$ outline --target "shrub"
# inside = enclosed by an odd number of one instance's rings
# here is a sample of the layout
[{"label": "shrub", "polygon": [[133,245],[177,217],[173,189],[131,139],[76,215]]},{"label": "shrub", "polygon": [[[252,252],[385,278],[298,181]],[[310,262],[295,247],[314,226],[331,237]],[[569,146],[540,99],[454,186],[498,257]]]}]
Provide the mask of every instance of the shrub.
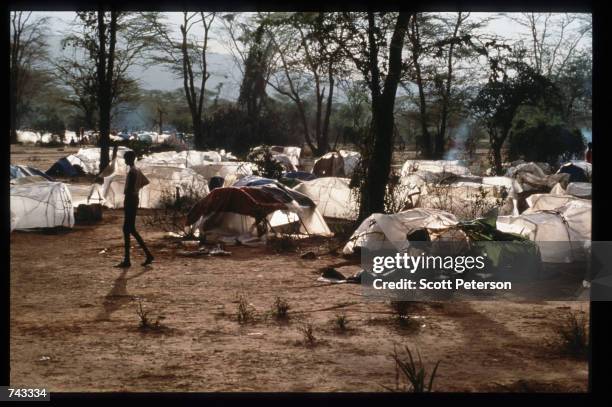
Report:
[{"label": "shrub", "polygon": [[274,317],[278,320],[287,320],[289,316],[288,313],[290,307],[286,299],[277,296],[273,305],[272,313]]},{"label": "shrub", "polygon": [[586,147],[586,142],[579,129],[575,129],[571,130],[559,124],[553,125],[548,124],[542,121],[530,125],[523,121],[519,121],[509,139],[509,143],[508,156],[510,160],[516,160],[522,158],[527,161],[546,162],[555,167],[561,161],[567,161],[577,156],[581,156]]},{"label": "shrub", "polygon": [[247,160],[253,163],[257,166],[257,170],[254,171],[255,175],[273,179],[281,179],[284,169],[280,162],[275,159],[269,146],[262,146],[251,150],[247,156]]},{"label": "shrub", "polygon": [[254,321],[254,312],[252,306],[248,302],[245,296],[241,295],[238,299],[238,306],[237,319],[239,324],[245,324]]},{"label": "shrub", "polygon": [[569,312],[555,329],[560,341],[561,350],[575,357],[586,357],[588,350],[588,319],[583,312]]},{"label": "shrub", "polygon": [[345,332],[348,328],[347,326],[349,322],[345,314],[340,314],[336,315],[334,320],[336,328],[341,332]]}]

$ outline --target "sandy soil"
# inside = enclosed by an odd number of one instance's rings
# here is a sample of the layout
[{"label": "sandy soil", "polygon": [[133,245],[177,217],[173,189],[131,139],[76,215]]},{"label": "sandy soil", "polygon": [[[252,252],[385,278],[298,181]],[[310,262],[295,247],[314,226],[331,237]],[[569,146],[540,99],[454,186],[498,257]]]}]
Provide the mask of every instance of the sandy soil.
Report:
[{"label": "sandy soil", "polygon": [[[560,353],[552,344],[555,326],[569,309],[588,311],[588,303],[564,303],[458,302],[414,304],[411,314],[416,323],[406,327],[400,324],[387,304],[363,299],[360,285],[344,284],[330,285],[316,281],[321,267],[342,263],[341,258],[326,254],[314,260],[304,260],[294,253],[276,254],[271,247],[226,247],[232,255],[224,257],[186,257],[184,245],[158,231],[144,226],[140,217],[141,232],[156,256],[154,265],[144,268],[138,265],[144,256],[138,247],[133,248],[133,267],[126,271],[111,267],[122,259],[121,211],[105,210],[103,222],[93,225],[80,225],[65,233],[15,232],[11,234],[11,323],[10,332],[11,386],[45,386],[52,391],[320,391],[386,391],[383,386],[395,387],[394,346],[418,349],[429,370],[440,360],[434,391],[546,391],[581,392],[587,390],[587,363]],[[242,325],[237,322],[238,296],[243,294],[254,308],[255,321]],[[162,330],[140,331],[137,311],[139,302],[154,320],[161,316]],[[270,314],[276,295],[285,298],[290,306],[288,322],[277,322]],[[349,330],[343,333],[334,328],[334,318],[345,313]],[[310,321],[316,341],[309,346],[300,328]],[[319,241],[304,242],[298,251],[322,251]],[[354,265],[337,269],[347,275],[358,270]]]}]

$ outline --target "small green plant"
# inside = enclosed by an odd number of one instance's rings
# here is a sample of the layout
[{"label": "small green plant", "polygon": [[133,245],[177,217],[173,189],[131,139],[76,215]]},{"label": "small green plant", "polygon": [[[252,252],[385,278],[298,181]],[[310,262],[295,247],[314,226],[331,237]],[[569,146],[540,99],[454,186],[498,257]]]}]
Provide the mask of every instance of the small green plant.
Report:
[{"label": "small green plant", "polygon": [[583,312],[569,312],[555,329],[556,332],[560,340],[561,348],[563,351],[575,357],[583,357],[587,355],[588,347],[588,319]]},{"label": "small green plant", "polygon": [[248,302],[247,298],[241,294],[238,299],[238,306],[237,319],[239,324],[246,324],[253,321],[254,317],[254,313],[252,307]]},{"label": "small green plant", "polygon": [[[392,356],[395,363],[395,367],[396,373],[395,377],[396,381],[395,385],[395,389],[386,388],[393,391],[400,391],[418,393],[431,392],[440,360],[436,363],[427,381],[427,371],[422,361],[420,353],[417,351],[418,360],[414,360],[411,350],[406,346],[405,348],[408,358],[399,356],[396,347]],[[406,383],[403,389],[400,385],[400,378],[403,378]]]},{"label": "small green plant", "polygon": [[348,328],[348,324],[349,322],[345,314],[339,314],[335,316],[334,322],[337,329],[341,332],[346,332]]},{"label": "small green plant", "polygon": [[286,299],[277,296],[273,305],[272,313],[274,317],[278,320],[287,320],[289,317],[288,312],[290,307]]},{"label": "small green plant", "polygon": [[304,339],[304,343],[308,346],[312,346],[311,347],[316,345],[317,340],[314,334],[314,328],[312,323],[310,322],[304,322],[299,328],[299,329],[303,335]]}]

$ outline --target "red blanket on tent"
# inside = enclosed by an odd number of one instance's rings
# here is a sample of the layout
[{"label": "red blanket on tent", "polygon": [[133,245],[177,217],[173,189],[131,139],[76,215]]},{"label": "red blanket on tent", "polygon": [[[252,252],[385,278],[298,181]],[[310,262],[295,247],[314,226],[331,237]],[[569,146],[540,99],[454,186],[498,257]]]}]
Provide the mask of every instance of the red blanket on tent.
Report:
[{"label": "red blanket on tent", "polygon": [[230,212],[253,217],[257,219],[260,219],[277,210],[282,210],[287,209],[287,203],[283,200],[281,195],[273,193],[273,191],[267,189],[255,187],[227,187],[225,188],[216,188],[207,196],[194,206],[187,215],[187,225],[192,225],[201,217],[220,212]]}]

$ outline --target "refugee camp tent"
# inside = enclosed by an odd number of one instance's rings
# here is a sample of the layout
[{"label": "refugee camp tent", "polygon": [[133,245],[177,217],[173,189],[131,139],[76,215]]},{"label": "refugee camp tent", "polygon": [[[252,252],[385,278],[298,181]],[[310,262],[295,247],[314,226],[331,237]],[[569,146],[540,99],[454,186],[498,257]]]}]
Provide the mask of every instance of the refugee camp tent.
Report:
[{"label": "refugee camp tent", "polygon": [[345,150],[341,149],[339,152],[343,159],[344,163],[344,172],[345,176],[350,178],[353,174],[358,165],[361,158],[360,153],[353,151]]},{"label": "refugee camp tent", "polygon": [[[52,141],[60,141],[60,137],[57,135],[53,135],[50,133],[42,133],[31,131],[25,131],[17,130],[17,141],[21,143],[32,144],[39,142],[48,143]],[[76,140],[76,136],[74,132],[70,131],[65,131],[63,144],[69,144],[72,139]]]},{"label": "refugee camp tent", "polygon": [[208,163],[201,165],[193,166],[192,169],[202,176],[207,179],[217,176],[224,178],[226,186],[232,185],[236,180],[248,175],[253,175],[253,171],[258,168],[253,163],[245,162],[232,161],[230,162],[222,162]]},{"label": "refugee camp tent", "polygon": [[46,172],[49,175],[54,176],[73,177],[78,176],[84,173],[79,165],[73,166],[69,160],[65,156],[53,164]]},{"label": "refugee camp tent", "polygon": [[300,164],[301,148],[292,146],[271,146],[270,149],[273,155],[281,154],[287,157],[294,168],[297,168]]},{"label": "refugee camp tent", "polygon": [[[139,190],[139,207],[144,208],[161,208],[165,202],[172,201],[178,197],[187,195],[206,196],[208,192],[208,180],[189,168],[154,166],[139,168],[151,183]],[[93,184],[90,194],[94,197],[100,194],[104,199],[104,205],[110,208],[119,208],[123,207],[126,172],[124,168],[119,168],[105,177],[102,185]]]},{"label": "refugee camp tent", "polygon": [[329,152],[324,155],[316,160],[312,169],[312,173],[318,177],[346,177],[344,160],[342,156],[339,152]]},{"label": "refugee camp tent", "polygon": [[10,197],[11,231],[16,230],[24,230],[36,228],[68,227],[70,228],[74,226],[74,215],[71,195],[66,185],[60,182],[54,182],[44,181],[40,182],[19,184],[10,186]]},{"label": "refugee camp tent", "polygon": [[558,183],[565,187],[569,181],[569,175],[561,173],[547,175],[542,168],[533,162],[529,162],[520,164],[507,170],[506,176],[515,179],[521,186],[523,192],[548,192]]},{"label": "refugee camp tent", "polygon": [[553,194],[564,195],[566,194],[581,198],[587,199],[591,199],[592,195],[592,184],[587,182],[570,182],[565,189],[559,184],[555,185],[550,193]]},{"label": "refugee camp tent", "polygon": [[311,200],[301,198],[299,202],[294,199],[294,195],[274,184],[246,187],[228,187],[215,189],[192,208],[187,217],[187,225],[198,225],[200,230],[200,236],[205,236],[206,240],[214,240],[228,238],[232,241],[239,239],[245,239],[249,240],[260,235],[259,228],[266,222],[275,229],[293,224],[300,234],[331,236],[332,234],[327,225]]},{"label": "refugee camp tent", "polygon": [[215,151],[202,151],[188,150],[179,152],[172,151],[155,153],[144,156],[137,161],[136,165],[140,168],[147,166],[167,166],[189,168],[200,165],[204,165],[210,163],[217,163],[222,161],[222,157],[220,153]]},{"label": "refugee camp tent", "polygon": [[356,198],[353,192],[350,188],[350,179],[346,178],[330,177],[324,177],[302,182],[293,189],[308,196],[316,203],[318,209],[323,216],[332,218],[356,220],[359,210]]},{"label": "refugee camp tent", "polygon": [[[591,171],[591,165],[585,162],[581,163],[576,161],[577,162],[570,162],[563,165],[558,170],[557,174],[563,174],[561,173],[569,174],[569,178],[568,182],[581,182],[579,183],[589,182]],[[588,164],[586,165],[582,163]]]},{"label": "refugee camp tent", "polygon": [[10,165],[10,179],[13,180],[19,178],[25,177],[38,176],[43,178],[49,181],[53,181],[53,179],[42,171],[33,167],[26,166],[20,165]]},{"label": "refugee camp tent", "polygon": [[496,225],[499,230],[505,232],[519,234],[527,237],[538,245],[543,262],[560,263],[570,263],[576,261],[584,260],[590,243],[591,235],[591,202],[587,200],[575,199],[570,199],[563,205],[552,210],[540,210],[535,207],[549,206],[552,198],[548,195],[542,203],[534,202],[534,208],[529,209],[519,216],[498,216]]},{"label": "refugee camp tent", "polygon": [[[100,158],[100,153],[101,149],[97,147],[92,148],[80,148],[76,154],[72,154],[57,161],[47,172],[49,175],[70,177],[82,174],[99,174]],[[130,151],[132,150],[124,146],[118,146],[117,151],[117,157],[122,159],[126,151]],[[112,155],[112,148],[109,154]]]},{"label": "refugee camp tent", "polygon": [[418,172],[443,173],[448,173],[460,176],[470,176],[471,174],[468,168],[462,165],[459,160],[407,160],[403,165],[401,171],[401,176],[407,176],[413,173]]},{"label": "refugee camp tent", "polygon": [[564,195],[556,194],[534,194],[525,199],[529,206],[529,209],[524,212],[528,213],[538,210],[555,210],[563,207],[567,204],[572,201],[576,201],[585,203],[590,205],[589,201],[568,194]]},{"label": "refugee camp tent", "polygon": [[459,223],[452,213],[434,209],[416,208],[393,214],[384,214],[376,213],[365,219],[355,231],[343,249],[343,254],[353,254],[356,248],[366,248],[370,250],[376,250],[381,248],[385,242],[389,242],[398,250],[404,250],[410,245],[406,236],[418,230],[426,229],[433,241],[434,240],[465,242],[467,238],[463,232],[451,228]]}]

